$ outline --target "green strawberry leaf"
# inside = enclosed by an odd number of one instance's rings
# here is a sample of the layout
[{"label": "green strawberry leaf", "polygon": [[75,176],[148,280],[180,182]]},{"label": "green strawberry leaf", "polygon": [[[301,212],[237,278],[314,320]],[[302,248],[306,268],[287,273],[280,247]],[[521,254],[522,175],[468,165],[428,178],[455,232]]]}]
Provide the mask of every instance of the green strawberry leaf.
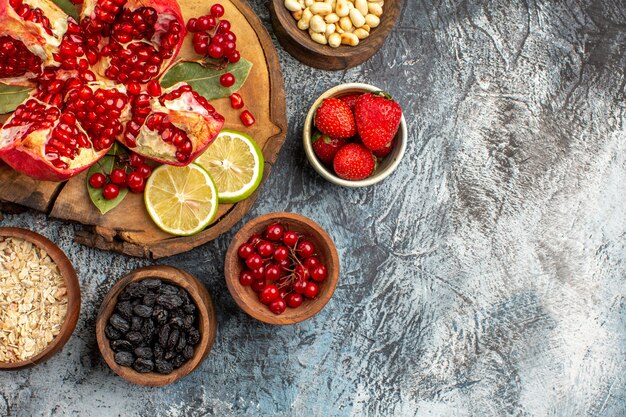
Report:
[{"label": "green strawberry leaf", "polygon": [[[246,80],[252,67],[252,63],[244,59],[240,59],[237,63],[229,65],[223,69],[209,68],[195,62],[181,62],[169,69],[160,81],[161,85],[165,88],[169,88],[179,82],[187,82],[192,88],[209,101],[212,100],[227,97],[239,90]],[[227,72],[233,73],[235,80],[235,84],[227,88],[222,86],[219,81],[220,76]]]},{"label": "green strawberry leaf", "polygon": [[99,210],[103,214],[105,214],[120,204],[122,200],[126,197],[128,190],[127,188],[120,188],[119,195],[114,199],[110,200],[106,200],[102,193],[104,187],[97,189],[92,187],[89,183],[89,178],[95,173],[101,172],[108,176],[117,164],[118,165],[121,158],[127,158],[127,153],[122,147],[117,144],[115,144],[108,153],[95,164],[90,167],[87,177],[87,183],[88,191],[91,201]]},{"label": "green strawberry leaf", "polygon": [[68,15],[74,17],[78,22],[80,17],[79,13],[79,9],[69,0],[52,0],[53,4],[54,3]]},{"label": "green strawberry leaf", "polygon": [[12,112],[28,97],[32,90],[33,89],[29,87],[17,86],[11,86],[3,84],[0,84],[0,114],[3,114]]}]

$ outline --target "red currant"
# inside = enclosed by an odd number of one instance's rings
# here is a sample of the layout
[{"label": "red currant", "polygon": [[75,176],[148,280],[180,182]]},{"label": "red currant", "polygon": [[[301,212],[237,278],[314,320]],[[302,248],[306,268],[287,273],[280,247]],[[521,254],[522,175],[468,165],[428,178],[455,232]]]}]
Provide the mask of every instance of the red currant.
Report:
[{"label": "red currant", "polygon": [[310,298],[314,298],[318,295],[319,291],[318,285],[312,282],[308,282],[306,288],[304,292],[305,297]]},{"label": "red currant", "polygon": [[293,283],[293,288],[296,293],[300,294],[304,293],[307,287],[308,283],[305,281],[300,280],[296,280],[294,284]]},{"label": "red currant", "polygon": [[129,174],[127,178],[127,182],[128,186],[132,189],[137,189],[141,188],[144,184],[144,179],[138,172],[134,171]]},{"label": "red currant", "polygon": [[231,23],[227,20],[221,20],[219,24],[217,29],[217,33],[224,33],[230,31],[231,27]]},{"label": "red currant", "polygon": [[279,295],[279,293],[278,289],[275,285],[271,284],[266,286],[265,286],[259,295],[259,298],[262,303],[268,305],[272,302],[278,299]]},{"label": "red currant", "polygon": [[251,272],[247,270],[243,270],[245,271],[242,271],[239,277],[239,281],[242,285],[246,286],[250,285],[254,282],[254,278]]},{"label": "red currant", "polygon": [[258,293],[262,291],[265,287],[266,286],[266,282],[263,280],[255,280],[251,285],[252,290]]},{"label": "red currant", "polygon": [[308,280],[308,279],[310,275],[310,271],[305,267],[301,265],[297,265],[295,269],[294,273],[297,279],[305,281]]},{"label": "red currant", "polygon": [[233,86],[235,82],[235,77],[230,73],[228,72],[223,74],[220,78],[220,84],[223,86],[227,88]]},{"label": "red currant", "polygon": [[264,277],[265,267],[263,266],[259,267],[259,268],[252,270],[252,273],[255,279],[258,280],[262,280]]},{"label": "red currant", "polygon": [[311,273],[311,277],[314,281],[318,281],[319,282],[324,281],[327,277],[327,270],[325,266],[321,265],[313,269]]},{"label": "red currant", "polygon": [[198,19],[194,18],[190,18],[192,19],[189,19],[186,26],[188,31],[194,33],[192,32],[196,32],[199,30],[197,26],[198,22]]},{"label": "red currant", "polygon": [[283,313],[286,309],[286,305],[285,301],[281,298],[278,299],[270,303],[269,308],[274,314],[279,315]]},{"label": "red currant", "polygon": [[110,183],[106,185],[105,185],[102,192],[103,196],[106,200],[111,200],[116,198],[119,194],[119,189],[118,185],[117,185]]},{"label": "red currant", "polygon": [[313,257],[306,258],[303,263],[303,265],[312,271],[313,270],[318,266],[321,265],[320,259],[315,256],[311,256]]},{"label": "red currant", "polygon": [[195,32],[192,41],[194,49],[197,54],[203,55],[207,54],[209,48],[209,44],[210,38],[208,34],[204,32]]},{"label": "red currant", "polygon": [[234,52],[236,51],[236,46],[235,42],[234,42],[226,40],[223,43],[223,45],[224,55],[228,57]]},{"label": "red currant", "polygon": [[258,269],[263,266],[261,265],[263,264],[261,256],[257,254],[253,254],[247,258],[245,262],[248,267],[249,268],[254,271],[254,270]]},{"label": "red currant", "polygon": [[266,258],[272,255],[274,251],[274,248],[272,244],[266,241],[264,241],[257,245],[256,252],[264,258]]},{"label": "red currant", "polygon": [[244,102],[240,94],[236,93],[234,93],[230,95],[231,107],[234,109],[240,109],[244,106]]},{"label": "red currant", "polygon": [[254,254],[254,248],[248,243],[243,243],[238,249],[238,256],[243,259],[247,259],[249,257]]},{"label": "red currant", "polygon": [[197,25],[196,25],[198,30],[201,31],[205,31],[210,30],[214,28],[216,24],[216,20],[214,16],[209,15],[205,15],[198,18]]},{"label": "red currant", "polygon": [[297,251],[300,256],[304,258],[312,257],[315,253],[315,247],[310,241],[304,240],[297,245]]},{"label": "red currant", "polygon": [[145,163],[145,159],[141,156],[135,153],[131,153],[129,159],[130,165],[133,167],[138,167],[144,164]]},{"label": "red currant", "polygon": [[269,267],[265,269],[265,278],[270,281],[274,281],[280,278],[281,274],[281,272],[280,268],[276,265],[270,265]]},{"label": "red currant", "polygon": [[143,164],[136,169],[136,170],[142,178],[146,179],[149,178],[152,172],[152,168],[149,166],[145,164]]},{"label": "red currant", "polygon": [[211,40],[211,44],[220,45],[218,46],[223,46],[223,43],[226,39],[223,34],[216,34]]},{"label": "red currant", "polygon": [[223,49],[220,45],[211,43],[208,47],[208,55],[213,58],[218,59],[222,57],[223,55]]},{"label": "red currant", "polygon": [[224,8],[221,4],[217,3],[218,4],[214,4],[210,9],[210,11],[211,15],[217,18],[218,18],[224,15]]},{"label": "red currant", "polygon": [[255,122],[255,119],[253,115],[247,110],[241,113],[240,118],[240,119],[244,125],[244,126],[248,127],[252,126]]},{"label": "red currant", "polygon": [[235,50],[229,56],[228,54],[228,59],[229,63],[237,63],[241,58],[241,56],[239,52]]},{"label": "red currant", "polygon": [[113,184],[122,185],[126,183],[126,176],[127,178],[125,171],[120,168],[116,168],[111,171],[110,176],[111,181]]},{"label": "red currant", "polygon": [[283,226],[277,223],[275,223],[270,225],[265,229],[264,236],[268,239],[272,241],[279,241],[282,237],[284,233],[284,229]]},{"label": "red currant", "polygon": [[278,264],[282,271],[287,271],[291,269],[291,263],[289,259],[286,259],[279,261]]},{"label": "red currant", "polygon": [[95,173],[90,177],[89,182],[90,186],[97,189],[103,187],[106,181],[106,177],[104,174],[100,173]]},{"label": "red currant", "polygon": [[299,238],[298,234],[295,232],[291,231],[287,231],[283,236],[282,241],[283,239],[283,243],[289,247],[291,247],[295,246]]},{"label": "red currant", "polygon": [[279,261],[287,260],[289,256],[289,252],[287,248],[284,246],[278,246],[275,250],[274,248],[273,258],[277,261],[281,262]]},{"label": "red currant", "polygon": [[285,300],[288,306],[292,308],[296,308],[300,306],[301,305],[303,301],[303,297],[301,294],[295,293],[289,293],[285,298]]},{"label": "red currant", "polygon": [[227,31],[222,34],[226,40],[234,42],[236,42],[237,39],[235,34],[231,31]]},{"label": "red currant", "polygon": [[253,246],[255,246],[259,244],[262,240],[261,236],[257,233],[255,233],[248,239],[248,243],[249,243]]}]

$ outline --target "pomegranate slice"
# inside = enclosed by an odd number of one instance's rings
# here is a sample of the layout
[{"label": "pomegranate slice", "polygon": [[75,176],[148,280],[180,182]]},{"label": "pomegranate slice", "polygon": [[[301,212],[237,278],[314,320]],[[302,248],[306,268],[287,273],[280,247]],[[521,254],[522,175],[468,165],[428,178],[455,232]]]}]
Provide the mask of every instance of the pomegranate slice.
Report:
[{"label": "pomegranate slice", "polygon": [[36,77],[41,74],[44,66],[56,65],[52,58],[58,49],[61,39],[67,28],[67,15],[53,3],[49,0],[0,0],[0,82],[13,85],[33,85]]},{"label": "pomegranate slice", "polygon": [[57,107],[43,102],[35,98],[30,98],[18,107],[0,130],[0,157],[9,165],[16,170],[39,180],[60,181],[65,180],[89,167],[104,155],[109,148],[96,149],[89,138],[86,131],[82,128],[73,114],[67,111],[62,111]]},{"label": "pomegranate slice", "polygon": [[146,94],[140,94],[133,99],[132,120],[127,123],[125,133],[118,137],[119,141],[135,152],[145,157],[163,163],[180,166],[189,164],[207,148],[215,139],[219,133],[224,123],[224,118],[209,104],[207,100],[196,92],[187,83],[179,83],[162,92],[162,96],[151,98]]},{"label": "pomegranate slice", "polygon": [[88,58],[95,61],[94,70],[99,75],[120,83],[145,83],[156,78],[168,68],[179,51],[186,33],[184,22],[180,8],[176,0],[85,0],[81,16],[81,25],[86,36]]}]

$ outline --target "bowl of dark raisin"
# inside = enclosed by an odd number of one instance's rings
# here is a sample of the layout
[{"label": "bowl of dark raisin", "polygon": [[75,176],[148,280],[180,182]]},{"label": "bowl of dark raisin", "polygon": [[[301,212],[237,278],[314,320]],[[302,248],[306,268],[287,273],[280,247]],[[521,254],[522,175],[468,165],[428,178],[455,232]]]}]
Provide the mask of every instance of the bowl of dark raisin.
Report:
[{"label": "bowl of dark raisin", "polygon": [[196,369],[209,352],[214,341],[216,332],[216,318],[212,300],[205,286],[195,277],[177,268],[166,266],[152,266],[138,269],[127,275],[114,285],[102,302],[96,323],[96,335],[99,348],[104,360],[115,373],[133,383],[149,386],[163,386],[178,380]]}]

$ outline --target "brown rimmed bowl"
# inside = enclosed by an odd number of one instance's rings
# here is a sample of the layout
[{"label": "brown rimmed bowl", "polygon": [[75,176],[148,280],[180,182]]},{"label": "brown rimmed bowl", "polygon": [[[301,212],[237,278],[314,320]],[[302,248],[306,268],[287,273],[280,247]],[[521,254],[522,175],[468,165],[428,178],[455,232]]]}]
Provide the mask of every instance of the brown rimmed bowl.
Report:
[{"label": "brown rimmed bowl", "polygon": [[[113,286],[102,302],[96,321],[96,336],[99,349],[106,363],[116,374],[130,382],[141,385],[150,386],[161,386],[169,384],[178,380],[189,374],[199,366],[209,352],[214,342],[216,331],[216,315],[211,297],[205,286],[191,274],[176,268],[168,266],[150,266],[137,269],[125,276]],[[104,332],[107,323],[117,303],[117,297],[128,284],[149,278],[157,278],[174,285],[184,288],[189,294],[196,306],[199,314],[199,330],[201,338],[195,348],[195,355],[180,367],[167,375],[160,374],[155,372],[143,373],[136,372],[133,368],[119,365],[114,361],[114,353]]]},{"label": "brown rimmed bowl", "polygon": [[371,29],[370,35],[356,46],[350,46],[342,45],[336,48],[314,42],[307,31],[300,30],[290,11],[284,5],[284,0],[271,0],[269,4],[272,26],[279,42],[284,49],[295,58],[306,65],[325,70],[344,70],[361,64],[373,56],[383,45],[386,39],[396,23],[403,7],[404,0],[385,0],[379,26]]},{"label": "brown rimmed bowl", "polygon": [[[314,221],[298,214],[282,212],[268,214],[255,218],[243,226],[233,238],[225,256],[225,277],[227,286],[232,296],[239,307],[251,316],[265,323],[282,325],[297,323],[306,320],[318,313],[328,303],[334,292],[338,282],[340,267],[338,254],[334,243],[328,234]],[[238,247],[247,241],[252,234],[257,233],[262,235],[265,228],[272,223],[280,223],[289,230],[300,233],[313,243],[317,250],[317,255],[321,262],[327,267],[328,275],[324,281],[319,284],[319,292],[316,298],[312,299],[305,298],[303,304],[299,307],[294,309],[289,307],[281,314],[277,315],[271,312],[268,307],[260,302],[257,294],[248,286],[243,286],[239,281],[239,276],[244,267],[244,263],[238,256]]]},{"label": "brown rimmed bowl", "polygon": [[65,320],[58,335],[50,342],[46,348],[36,355],[29,359],[23,361],[11,363],[6,363],[0,362],[0,370],[14,370],[34,366],[47,360],[59,351],[64,346],[71,336],[76,326],[80,311],[81,298],[80,293],[80,285],[75,271],[71,263],[62,250],[47,238],[37,233],[26,229],[11,227],[0,227],[0,238],[19,238],[30,242],[46,252],[56,264],[65,281],[67,289],[68,305]]}]

